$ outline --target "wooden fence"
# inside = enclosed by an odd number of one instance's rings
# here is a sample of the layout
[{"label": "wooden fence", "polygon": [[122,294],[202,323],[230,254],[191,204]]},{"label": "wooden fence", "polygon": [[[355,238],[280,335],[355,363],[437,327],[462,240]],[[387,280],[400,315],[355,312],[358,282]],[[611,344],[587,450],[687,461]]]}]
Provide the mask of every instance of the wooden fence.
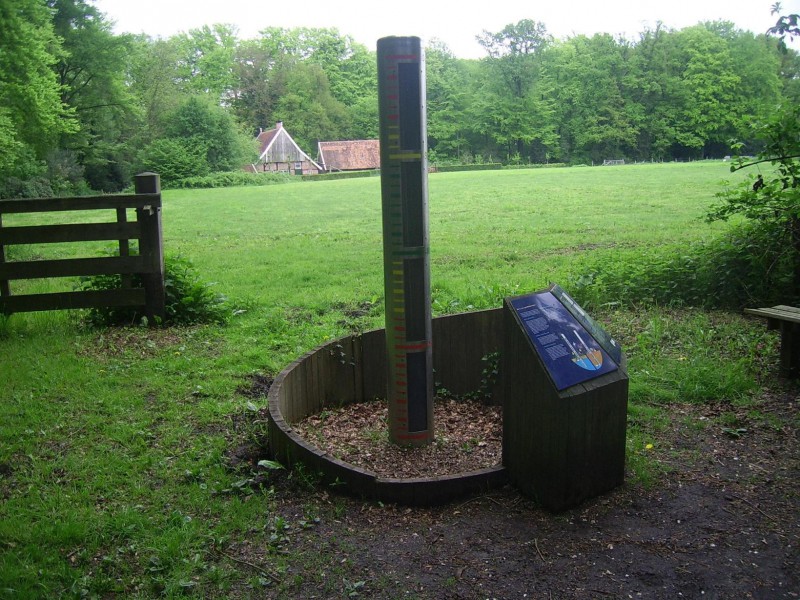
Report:
[{"label": "wooden fence", "polygon": [[[162,241],[160,180],[156,173],[143,173],[135,177],[135,195],[114,195],[90,197],[9,200],[0,200],[0,313],[8,315],[16,312],[107,307],[142,307],[151,325],[163,319],[165,310],[163,245]],[[5,247],[13,245],[20,245],[99,241],[119,241],[119,256],[41,260],[7,260]],[[12,295],[10,283],[14,280],[109,275],[122,275],[122,287],[115,289]],[[47,225],[3,226],[3,216],[9,214],[81,211],[111,209],[116,211],[115,222]],[[138,254],[131,255],[129,241],[138,239]],[[127,209],[135,209],[136,221],[127,221]],[[133,275],[141,276],[142,287],[134,286]]]}]

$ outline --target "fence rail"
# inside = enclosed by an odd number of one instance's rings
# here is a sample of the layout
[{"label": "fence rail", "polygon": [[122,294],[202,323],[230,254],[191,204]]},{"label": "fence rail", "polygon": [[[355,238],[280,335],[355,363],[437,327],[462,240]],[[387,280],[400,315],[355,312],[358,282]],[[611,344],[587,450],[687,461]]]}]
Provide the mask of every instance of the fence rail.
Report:
[{"label": "fence rail", "polygon": [[[0,200],[0,314],[35,311],[109,307],[141,307],[152,325],[163,319],[165,310],[163,242],[161,223],[161,195],[158,174],[145,173],[136,176],[136,194],[72,198]],[[15,245],[107,241],[118,241],[119,256],[95,258],[80,258],[7,261],[5,247]],[[122,287],[110,290],[92,290],[12,295],[10,281],[114,274],[122,275]],[[103,223],[73,223],[49,225],[3,226],[3,215],[54,212],[92,211],[112,208],[116,213],[116,221]],[[138,255],[130,255],[130,240],[138,240]],[[127,221],[127,209],[135,209],[136,221]],[[134,286],[133,275],[139,275],[143,285]]]}]

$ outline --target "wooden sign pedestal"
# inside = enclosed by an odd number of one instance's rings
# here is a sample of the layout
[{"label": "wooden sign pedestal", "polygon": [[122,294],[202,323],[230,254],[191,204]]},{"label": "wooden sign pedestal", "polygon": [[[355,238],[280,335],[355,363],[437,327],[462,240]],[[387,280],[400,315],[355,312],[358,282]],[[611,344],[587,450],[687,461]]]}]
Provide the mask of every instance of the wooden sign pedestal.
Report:
[{"label": "wooden sign pedestal", "polygon": [[624,355],[616,370],[559,391],[550,376],[545,363],[510,300],[506,299],[503,310],[503,340],[501,353],[500,382],[503,405],[503,463],[513,484],[524,494],[537,500],[545,508],[552,511],[562,511],[576,506],[585,500],[607,492],[623,483],[624,477],[628,382]]}]

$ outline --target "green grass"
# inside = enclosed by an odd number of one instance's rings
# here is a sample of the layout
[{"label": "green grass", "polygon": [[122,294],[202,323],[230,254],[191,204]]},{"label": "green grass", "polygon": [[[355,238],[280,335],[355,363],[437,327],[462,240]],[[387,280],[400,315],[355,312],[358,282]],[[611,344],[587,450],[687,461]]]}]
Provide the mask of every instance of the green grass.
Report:
[{"label": "green grass", "polygon": [[[254,373],[275,374],[293,359],[321,343],[349,332],[383,325],[383,294],[380,183],[377,177],[244,188],[164,192],[164,243],[168,252],[189,257],[206,281],[212,281],[239,313],[228,324],[153,332],[145,330],[88,330],[73,313],[18,314],[0,322],[0,399],[3,409],[0,436],[0,598],[71,596],[178,597],[258,593],[262,586],[293,588],[303,568],[283,577],[289,561],[312,564],[318,557],[283,554],[293,535],[310,517],[279,517],[268,483],[253,496],[248,483],[253,473],[230,470],[225,454],[232,446],[263,436],[263,424],[252,423],[254,400],[240,391]],[[722,162],[704,163],[436,174],[429,179],[432,289],[434,314],[500,306],[503,296],[540,289],[555,280],[568,290],[588,259],[602,254],[620,262],[710,237],[722,228],[701,222],[728,170]],[[608,310],[598,317],[627,349],[632,388],[627,462],[634,482],[654,486],[660,474],[647,446],[665,423],[665,407],[674,402],[726,402],[745,405],[755,384],[754,356],[775,346],[775,338],[732,314],[652,309],[637,312]],[[278,575],[280,584],[224,556],[229,545],[245,538],[266,548],[270,572]],[[345,569],[329,578],[332,594],[346,595],[358,587]],[[16,249],[12,257],[75,254],[75,248]],[[28,289],[53,289],[64,282],[31,283]],[[3,218],[6,226],[27,221],[28,215]],[[24,283],[11,282],[14,292],[27,291]],[[293,475],[300,486],[309,477],[302,472]],[[102,246],[83,251],[95,256]]]}]

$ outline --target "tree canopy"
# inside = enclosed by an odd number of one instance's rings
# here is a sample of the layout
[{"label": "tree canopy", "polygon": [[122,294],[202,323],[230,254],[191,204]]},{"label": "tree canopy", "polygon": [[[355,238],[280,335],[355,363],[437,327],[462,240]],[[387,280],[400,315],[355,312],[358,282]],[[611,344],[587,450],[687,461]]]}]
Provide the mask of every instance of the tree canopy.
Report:
[{"label": "tree canopy", "polygon": [[[106,17],[88,0],[0,0],[0,31],[3,41],[0,71],[0,196],[40,194],[85,189],[116,191],[129,184],[133,173],[146,165],[159,170],[154,157],[174,156],[174,171],[236,169],[244,154],[241,132],[251,137],[280,120],[302,148],[312,155],[318,140],[374,139],[378,132],[376,62],[374,53],[336,29],[264,27],[254,39],[241,39],[233,26],[213,23],[166,39],[114,34]],[[751,125],[800,100],[800,57],[781,43],[783,37],[797,35],[797,19],[782,17],[772,32],[756,35],[719,20],[674,31],[659,24],[630,40],[602,34],[554,39],[544,23],[527,19],[475,35],[487,54],[481,59],[457,59],[442,41],[432,39],[427,48],[428,134],[432,161],[587,164],[617,157],[632,160],[684,160],[731,155],[740,147],[755,155],[769,142]],[[197,111],[194,133],[176,132],[177,124],[189,120],[188,112]]]}]

